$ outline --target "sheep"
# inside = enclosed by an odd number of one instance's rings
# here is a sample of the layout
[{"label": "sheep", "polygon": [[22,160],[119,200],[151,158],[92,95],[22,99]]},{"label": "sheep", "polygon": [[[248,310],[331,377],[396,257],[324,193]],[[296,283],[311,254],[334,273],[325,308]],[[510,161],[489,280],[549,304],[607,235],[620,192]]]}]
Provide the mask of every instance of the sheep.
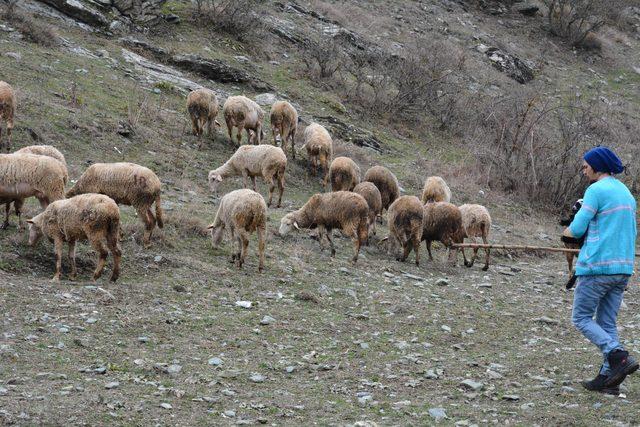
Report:
[{"label": "sheep", "polygon": [[65,173],[64,180],[65,186],[68,181],[68,173],[66,160],[63,154],[58,150],[54,147],[50,145],[34,145],[30,146],[26,146],[14,152],[17,153],[25,153],[48,156],[57,160],[62,164]]},{"label": "sheep", "polygon": [[388,238],[392,247],[398,242],[402,245],[403,251],[403,255],[396,258],[404,263],[413,247],[415,254],[415,264],[419,267],[419,249],[423,232],[423,227],[424,213],[423,206],[418,198],[414,196],[401,196],[392,203],[388,211],[388,225],[390,233]]},{"label": "sheep", "polygon": [[0,229],[8,228],[10,205],[13,201],[18,219],[18,228],[22,230],[21,208],[25,199],[34,196],[39,200],[42,209],[46,208],[51,202],[64,198],[64,191],[66,170],[60,162],[50,157],[24,153],[0,154],[0,204],[5,203],[5,220]]},{"label": "sheep", "polygon": [[75,255],[75,247],[76,241],[88,240],[93,247],[98,253],[98,263],[93,275],[94,282],[101,276],[108,254],[107,247],[111,252],[114,262],[112,274],[109,280],[116,281],[120,273],[121,250],[119,244],[119,237],[120,215],[116,202],[107,196],[99,194],[84,194],[67,199],[58,200],[50,204],[43,212],[29,220],[29,245],[34,246],[43,235],[47,236],[54,244],[56,256],[56,271],[52,281],[59,282],[61,274],[62,247],[64,242],[68,242],[68,254],[71,264],[70,280],[74,280],[77,274]]},{"label": "sheep", "polygon": [[[152,232],[156,225],[163,229],[163,215],[161,205],[161,182],[154,172],[147,168],[133,163],[121,163],[97,163],[90,166],[82,175],[71,189],[66,194],[67,198],[86,193],[97,193],[104,194],[112,198],[116,203],[133,206],[136,210],[139,217],[145,225],[145,232],[143,236],[143,243],[145,247],[149,246]],[[155,217],[151,210],[151,207],[155,201]]]},{"label": "sheep", "polygon": [[[231,96],[225,102],[223,106],[223,113],[231,142],[233,143],[232,128],[237,126],[237,146],[241,146],[242,134],[242,130],[247,128],[248,140],[249,143],[255,143],[259,145],[264,137],[264,133],[262,129],[262,123],[265,113],[259,105],[252,100],[244,96]],[[252,131],[253,135],[248,132]]]},{"label": "sheep", "polygon": [[336,228],[340,229],[344,235],[351,237],[354,247],[354,255],[351,261],[355,264],[358,258],[360,247],[367,240],[368,220],[368,206],[366,200],[358,194],[344,191],[314,194],[301,208],[284,216],[281,220],[279,235],[284,236],[293,229],[308,228],[318,228],[320,246],[323,251],[323,236],[326,236],[331,248],[331,257],[335,256],[335,248],[331,236],[332,230]]},{"label": "sheep", "polygon": [[429,202],[450,202],[451,198],[451,192],[449,188],[444,179],[438,176],[431,176],[426,179],[423,189],[422,196],[421,200],[423,204]]},{"label": "sheep", "polygon": [[281,148],[268,145],[260,145],[256,146],[246,145],[238,148],[228,161],[216,169],[210,171],[208,175],[208,180],[211,191],[216,193],[218,185],[225,178],[233,176],[242,176],[244,189],[247,187],[247,177],[251,178],[253,185],[253,190],[256,191],[256,177],[263,177],[264,181],[269,185],[269,195],[268,206],[271,206],[273,194],[276,185],[278,186],[279,192],[277,207],[280,208],[284,189],[284,180],[287,161],[286,156]]},{"label": "sheep", "polygon": [[242,268],[247,252],[249,242],[248,235],[257,230],[258,240],[259,263],[258,271],[262,272],[264,268],[267,213],[267,207],[263,198],[260,194],[248,189],[239,189],[226,194],[221,200],[214,222],[207,227],[211,232],[213,247],[217,249],[222,239],[224,230],[228,228],[232,239],[237,239],[238,251],[232,255],[232,261],[236,262],[238,268]]},{"label": "sheep", "polygon": [[[433,260],[431,249],[431,241],[439,241],[451,250],[452,243],[462,243],[464,239],[464,230],[462,222],[462,215],[458,207],[448,202],[430,202],[423,205],[424,217],[422,239],[426,244],[430,260]],[[457,253],[458,249],[449,252],[449,261],[455,266],[457,262]],[[464,264],[467,265],[467,261],[463,251]]]},{"label": "sheep", "polygon": [[[474,242],[476,237],[481,237],[484,244],[488,244],[488,238],[492,222],[491,217],[488,211],[484,206],[476,204],[466,204],[459,206],[462,217],[463,230],[465,238],[473,238]],[[475,261],[479,248],[474,248],[472,257],[469,263],[465,260],[465,266],[472,267]],[[482,270],[487,271],[489,267],[490,252],[490,248],[485,248],[486,257],[484,266]],[[464,249],[462,249],[463,256],[464,258]]]},{"label": "sheep", "polygon": [[336,157],[331,163],[329,170],[329,180],[331,184],[332,191],[352,191],[360,181],[360,168],[353,160],[347,157]]},{"label": "sheep", "polygon": [[0,81],[0,120],[6,121],[7,133],[7,144],[2,144],[2,125],[0,121],[0,152],[2,152],[3,145],[6,145],[6,152],[9,153],[11,149],[11,138],[14,125],[14,119],[16,107],[17,104],[14,90],[9,84],[3,81]]},{"label": "sheep", "polygon": [[388,209],[391,204],[400,196],[400,189],[397,178],[395,176],[390,170],[382,166],[374,166],[367,170],[364,177],[364,181],[373,183],[377,187],[380,192],[382,201],[382,209]]},{"label": "sheep", "polygon": [[281,146],[286,153],[286,143],[290,140],[292,158],[295,159],[295,134],[297,129],[298,115],[294,107],[288,101],[277,101],[272,105],[270,113],[271,130],[274,142],[274,145],[277,145],[276,138],[276,130],[279,134],[281,139]]},{"label": "sheep", "polygon": [[214,92],[205,88],[200,88],[189,93],[187,97],[187,107],[192,123],[193,134],[199,137],[203,134],[205,125],[207,125],[209,138],[214,134],[214,127],[219,127],[220,123],[216,119],[219,110],[219,106],[217,98]]},{"label": "sheep", "polygon": [[326,129],[321,125],[317,123],[312,123],[304,130],[304,143],[310,163],[312,175],[316,175],[318,162],[324,171],[322,183],[324,189],[327,184],[329,167],[333,154],[333,145],[331,137]]},{"label": "sheep", "polygon": [[362,182],[354,187],[353,192],[359,194],[364,197],[368,204],[369,208],[369,228],[368,232],[369,236],[376,234],[376,217],[381,214],[382,208],[382,201],[380,192],[374,184],[370,182]]}]

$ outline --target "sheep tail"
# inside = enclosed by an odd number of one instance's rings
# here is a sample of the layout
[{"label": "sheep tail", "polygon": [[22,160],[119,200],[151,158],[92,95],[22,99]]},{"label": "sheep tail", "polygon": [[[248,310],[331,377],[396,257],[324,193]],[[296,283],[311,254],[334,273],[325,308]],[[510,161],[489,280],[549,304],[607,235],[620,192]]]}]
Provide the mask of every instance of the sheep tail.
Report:
[{"label": "sheep tail", "polygon": [[155,199],[155,205],[156,221],[159,228],[163,228],[164,224],[163,219],[163,212],[161,206],[161,199],[160,194],[158,194]]}]

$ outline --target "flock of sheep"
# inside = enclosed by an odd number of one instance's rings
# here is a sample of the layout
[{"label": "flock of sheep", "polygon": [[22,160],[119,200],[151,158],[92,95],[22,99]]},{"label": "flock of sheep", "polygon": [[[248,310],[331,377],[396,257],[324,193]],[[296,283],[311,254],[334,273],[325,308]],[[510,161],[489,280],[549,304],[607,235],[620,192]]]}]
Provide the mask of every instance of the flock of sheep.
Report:
[{"label": "flock of sheep", "polygon": [[[315,194],[299,209],[281,218],[279,233],[282,237],[295,229],[317,229],[321,249],[325,238],[335,256],[332,230],[338,229],[353,241],[353,263],[357,261],[361,245],[368,245],[370,236],[376,233],[375,223],[386,209],[390,234],[381,241],[388,240],[388,252],[395,251],[400,244],[403,253],[396,258],[404,262],[413,248],[416,262],[419,266],[419,246],[424,240],[431,260],[431,241],[439,241],[450,249],[453,243],[462,243],[465,237],[481,237],[486,244],[492,220],[486,208],[480,205],[452,205],[450,188],[441,177],[427,177],[420,200],[414,196],[401,196],[397,177],[384,166],[374,166],[366,171],[362,180],[360,167],[349,157],[333,157],[333,143],[329,133],[321,124],[313,123],[304,129],[304,143],[312,175],[316,175],[319,165],[323,170],[323,189],[331,185],[331,192]],[[21,208],[26,197],[37,197],[44,211],[29,220],[29,244],[34,245],[43,234],[54,242],[56,257],[55,281],[60,279],[63,242],[68,243],[72,279],[76,276],[75,242],[87,239],[100,256],[93,280],[101,276],[109,250],[115,260],[111,280],[115,281],[119,277],[121,252],[119,244],[120,228],[119,204],[132,206],[145,226],[143,244],[148,247],[155,226],[163,227],[160,180],[151,169],[132,163],[100,163],[91,165],[65,194],[68,174],[64,156],[51,145],[29,146],[10,154],[0,154],[0,202],[5,204],[5,221],[0,227],[7,228],[12,202],[18,219],[18,228],[22,230]],[[271,128],[274,145],[262,144],[265,136],[262,126],[265,113],[258,104],[244,96],[232,96],[227,99],[222,108],[230,139],[237,144],[237,150],[225,163],[208,174],[209,187],[215,193],[221,181],[229,177],[242,176],[244,189],[235,190],[222,197],[214,221],[209,227],[214,247],[219,245],[226,229],[239,246],[232,259],[240,269],[246,258],[250,234],[256,232],[258,237],[259,271],[264,269],[267,209],[271,205],[276,185],[279,191],[277,206],[280,207],[285,186],[286,146],[290,142],[291,157],[295,158],[294,137],[297,131],[298,115],[294,107],[286,101],[275,102],[270,110]],[[187,108],[195,135],[202,137],[205,127],[211,136],[220,125],[217,120],[219,104],[214,91],[199,88],[187,96]],[[7,123],[7,142],[3,145],[0,125],[0,147],[10,153],[16,103],[14,92],[9,84],[0,81],[0,119]],[[256,177],[262,177],[269,186],[268,203],[256,190]],[[475,249],[470,262],[462,251],[465,266],[472,266],[479,250]],[[449,251],[449,260],[455,264],[458,249]],[[243,129],[247,132],[248,145],[242,145]],[[490,252],[487,248],[484,270],[488,269]],[[253,189],[249,191],[247,178],[251,178]],[[235,142],[231,131],[237,129]],[[283,148],[278,147],[277,134]]]}]

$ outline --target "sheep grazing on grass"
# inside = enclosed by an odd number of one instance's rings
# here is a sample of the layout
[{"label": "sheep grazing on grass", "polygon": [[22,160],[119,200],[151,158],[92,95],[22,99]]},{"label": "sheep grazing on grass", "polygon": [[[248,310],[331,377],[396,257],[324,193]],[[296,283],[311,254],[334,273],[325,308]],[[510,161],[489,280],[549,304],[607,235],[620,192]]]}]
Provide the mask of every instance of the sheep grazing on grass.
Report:
[{"label": "sheep grazing on grass", "polygon": [[33,145],[24,147],[16,151],[15,154],[23,153],[41,155],[50,157],[55,159],[59,161],[62,165],[64,169],[65,173],[64,181],[66,185],[68,181],[68,173],[66,160],[63,154],[58,150],[54,147],[50,145]]},{"label": "sheep grazing on grass", "polygon": [[[462,221],[465,237],[472,238],[475,244],[476,237],[481,237],[484,244],[488,244],[488,238],[492,222],[491,217],[488,211],[484,206],[476,204],[464,204],[459,207],[462,217]],[[474,248],[472,258],[468,264],[465,257],[465,266],[472,267],[475,261],[479,248]],[[485,248],[486,259],[483,269],[485,271],[489,269],[490,252],[490,248]],[[464,249],[462,251],[464,257]],[[570,270],[571,273],[571,265]]]},{"label": "sheep grazing on grass", "polygon": [[444,179],[438,176],[432,176],[427,178],[424,185],[421,199],[423,204],[429,202],[451,202],[451,192],[449,188]]},{"label": "sheep grazing on grass", "polygon": [[263,198],[260,194],[248,189],[239,189],[226,194],[221,200],[214,222],[207,227],[211,232],[213,247],[217,248],[222,239],[225,229],[229,230],[232,240],[236,238],[238,245],[238,251],[232,255],[232,261],[241,269],[245,260],[249,241],[249,234],[257,231],[258,239],[259,264],[258,269],[261,273],[264,268],[267,213],[267,207]]},{"label": "sheep grazing on grass", "polygon": [[64,198],[64,189],[67,173],[66,168],[58,161],[50,157],[26,153],[0,154],[0,203],[5,203],[5,220],[0,229],[8,228],[10,205],[13,201],[18,219],[18,228],[22,230],[21,208],[26,198],[34,196],[38,199],[42,208],[46,208],[50,202]]},{"label": "sheep grazing on grass", "polygon": [[[110,197],[117,203],[131,206],[135,208],[139,217],[145,225],[145,232],[143,238],[144,245],[149,246],[152,232],[156,225],[163,229],[163,215],[161,205],[161,182],[154,172],[147,168],[136,164],[123,162],[121,163],[97,163],[90,166],[67,193],[67,198],[86,193],[95,193],[104,194]],[[152,212],[151,207],[155,201],[155,217]]]},{"label": "sheep grazing on grass", "polygon": [[282,218],[279,230],[281,236],[288,234],[292,229],[309,228],[318,228],[320,246],[323,251],[323,237],[326,237],[329,242],[331,250],[331,257],[335,256],[335,248],[331,236],[333,229],[340,229],[344,235],[351,237],[354,245],[354,255],[351,262],[356,263],[359,254],[360,246],[366,242],[368,235],[368,213],[369,209],[366,200],[358,194],[344,191],[333,192],[313,195],[302,208],[286,215]]},{"label": "sheep grazing on grass", "polygon": [[34,246],[40,238],[44,235],[54,242],[56,257],[56,273],[51,281],[59,281],[61,274],[61,263],[63,242],[68,242],[68,253],[71,264],[70,280],[76,279],[77,271],[75,257],[75,247],[76,241],[88,240],[99,256],[97,266],[93,276],[94,281],[101,276],[108,254],[107,248],[111,252],[114,262],[112,274],[110,280],[116,282],[120,273],[121,250],[119,246],[119,234],[120,216],[117,204],[107,196],[99,194],[84,194],[67,199],[59,200],[52,203],[43,212],[29,220],[29,245]]},{"label": "sheep grazing on grass", "polygon": [[274,142],[274,145],[277,145],[276,138],[276,131],[280,135],[281,141],[281,146],[286,154],[286,149],[287,141],[290,141],[292,158],[295,159],[295,134],[297,129],[298,115],[294,107],[288,101],[277,101],[272,105],[270,115],[271,129]]},{"label": "sheep grazing on grass", "polygon": [[214,134],[214,127],[219,127],[220,123],[216,119],[219,110],[219,106],[217,98],[214,92],[205,88],[200,88],[189,93],[187,97],[187,107],[192,123],[193,134],[199,137],[203,134],[205,126],[207,126],[209,138]]},{"label": "sheep grazing on grass", "polygon": [[369,236],[376,234],[376,217],[382,213],[382,201],[380,193],[377,187],[372,182],[361,182],[353,188],[353,192],[359,194],[364,197],[369,207],[369,228],[368,232]]},{"label": "sheep grazing on grass", "polygon": [[[5,146],[7,154],[11,149],[11,138],[14,125],[14,119],[16,107],[17,104],[14,90],[9,84],[3,81],[0,81],[0,152],[2,152],[2,147]],[[7,140],[6,144],[3,144],[2,139],[2,125],[1,120],[6,121],[7,133]]]},{"label": "sheep grazing on grass", "polygon": [[331,184],[332,191],[352,191],[360,181],[360,177],[361,175],[359,166],[351,159],[347,157],[336,157],[332,162],[329,169],[329,180]]},{"label": "sheep grazing on grass", "polygon": [[327,184],[329,167],[333,154],[333,145],[331,137],[327,130],[321,125],[317,123],[312,123],[304,130],[304,143],[310,163],[312,176],[316,176],[318,163],[323,168],[324,174],[322,184],[324,189]]},{"label": "sheep grazing on grass", "polygon": [[253,185],[253,190],[256,191],[256,177],[263,177],[264,181],[269,185],[269,195],[268,206],[271,206],[273,194],[276,185],[278,186],[279,192],[277,207],[280,208],[284,189],[284,180],[287,161],[286,156],[281,148],[268,145],[259,145],[257,146],[248,145],[239,147],[227,162],[218,168],[210,171],[208,175],[208,180],[211,191],[216,193],[219,184],[225,178],[235,176],[243,176],[243,186],[247,188],[247,177],[251,178]]},{"label": "sheep grazing on grass", "polygon": [[373,183],[378,189],[381,195],[382,203],[382,209],[388,209],[391,204],[400,196],[400,189],[397,178],[395,176],[390,170],[382,166],[374,166],[367,170],[364,177],[364,181]]},{"label": "sheep grazing on grass", "polygon": [[237,127],[237,146],[241,146],[242,134],[243,129],[247,129],[248,139],[248,143],[260,144],[264,135],[262,124],[265,114],[261,107],[252,100],[244,96],[231,96],[225,102],[223,108],[223,113],[231,142],[233,142],[232,131],[233,127]]},{"label": "sheep grazing on grass", "polygon": [[[464,239],[464,231],[462,221],[462,215],[459,208],[451,203],[443,202],[432,202],[424,205],[424,216],[422,240],[426,241],[426,244],[430,260],[433,260],[431,249],[431,241],[439,241],[445,245],[449,250],[449,261],[455,266],[457,262],[457,255],[458,249],[451,250],[452,243],[462,243]],[[464,264],[467,265],[467,261],[463,251]]]},{"label": "sheep grazing on grass", "polygon": [[414,196],[401,196],[392,203],[388,211],[388,225],[390,233],[389,238],[390,247],[395,247],[396,243],[400,243],[403,249],[402,255],[396,258],[399,261],[405,262],[412,248],[415,253],[415,264],[419,267],[419,250],[423,229],[423,225],[424,213],[423,206],[418,198]]}]

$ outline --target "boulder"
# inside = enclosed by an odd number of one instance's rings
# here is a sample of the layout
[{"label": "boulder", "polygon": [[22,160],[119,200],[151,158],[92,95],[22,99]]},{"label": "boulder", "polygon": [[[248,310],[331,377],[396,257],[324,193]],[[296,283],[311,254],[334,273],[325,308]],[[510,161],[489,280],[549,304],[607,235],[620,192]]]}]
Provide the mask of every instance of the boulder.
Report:
[{"label": "boulder", "polygon": [[75,20],[91,25],[101,27],[105,27],[109,24],[109,20],[100,12],[94,8],[88,5],[88,2],[82,2],[78,0],[39,0],[42,2],[51,6],[57,10],[71,17]]},{"label": "boulder", "polygon": [[533,80],[534,76],[532,68],[522,60],[516,56],[503,51],[495,47],[483,48],[478,50],[486,54],[494,67],[520,83],[523,84]]},{"label": "boulder", "polygon": [[333,116],[323,116],[321,117],[317,117],[318,120],[326,123],[332,135],[347,142],[350,142],[358,146],[370,148],[378,152],[382,152],[382,142],[370,132],[347,123]]}]

